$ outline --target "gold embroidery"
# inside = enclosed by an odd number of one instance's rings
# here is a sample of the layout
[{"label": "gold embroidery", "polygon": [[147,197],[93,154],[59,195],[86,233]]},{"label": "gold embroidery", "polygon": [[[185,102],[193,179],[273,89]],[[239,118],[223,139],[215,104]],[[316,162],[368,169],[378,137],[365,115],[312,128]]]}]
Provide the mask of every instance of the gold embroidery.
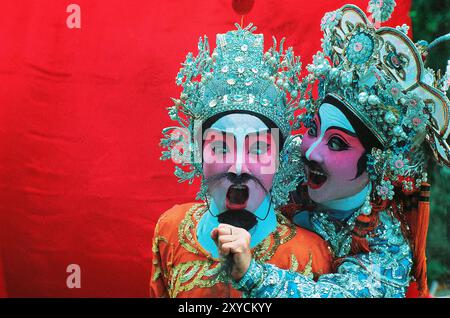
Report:
[{"label": "gold embroidery", "polygon": [[157,261],[153,263],[154,271],[153,278],[152,276],[152,281],[154,281],[158,280],[161,274],[161,268],[158,263]]},{"label": "gold embroidery", "polygon": [[293,272],[296,272],[298,269],[299,264],[297,260],[297,259],[294,254],[291,254],[290,261],[291,259],[291,264],[289,270]]},{"label": "gold embroidery", "polygon": [[154,238],[152,246],[152,252],[156,254],[157,253],[159,252],[159,245],[158,245],[160,241],[162,241],[168,244],[168,240],[162,236],[158,236]]},{"label": "gold embroidery", "polygon": [[303,275],[307,277],[312,279],[314,276],[312,269],[312,263],[313,259],[312,258],[312,254],[310,253],[309,261],[308,262],[305,266],[305,267],[301,273]]},{"label": "gold embroidery", "polygon": [[295,237],[296,233],[296,226],[292,222],[288,221],[288,219],[280,213],[277,213],[277,221],[278,223],[277,232],[279,231],[281,238],[281,244],[284,244],[291,240],[291,239]]},{"label": "gold embroidery", "polygon": [[270,236],[268,237],[267,237],[254,249],[253,254],[255,258],[256,259],[260,260],[263,256],[262,254],[267,251],[270,247],[272,243]]},{"label": "gold embroidery", "polygon": [[195,229],[195,224],[192,220],[192,214],[202,206],[202,204],[195,204],[190,208],[185,217],[182,221],[179,226],[178,234],[178,238],[180,243],[185,249],[194,254],[197,255],[199,254],[199,250],[195,245],[193,241],[192,233]]},{"label": "gold embroidery", "polygon": [[225,282],[226,278],[223,271],[222,272],[220,263],[215,262],[212,260],[196,260],[179,264],[173,267],[172,274],[169,283],[169,295],[173,298],[182,292],[188,291],[196,287],[203,288],[209,288],[221,282]]},{"label": "gold embroidery", "polygon": [[[160,258],[159,257],[159,242],[162,241],[168,244],[168,240],[162,236],[156,236],[153,241],[152,245],[153,259],[152,264],[153,262],[154,273],[151,280],[156,281],[161,275],[161,267],[156,257]],[[159,229],[155,229],[156,232]]]},{"label": "gold embroidery", "polygon": [[309,257],[310,255],[308,263],[306,264],[303,270],[304,271],[299,270],[299,263],[295,255],[293,254],[292,253],[290,257],[291,263],[289,270],[289,271],[294,272],[298,272],[303,275],[309,278],[313,278],[312,265],[312,255],[310,252]]}]

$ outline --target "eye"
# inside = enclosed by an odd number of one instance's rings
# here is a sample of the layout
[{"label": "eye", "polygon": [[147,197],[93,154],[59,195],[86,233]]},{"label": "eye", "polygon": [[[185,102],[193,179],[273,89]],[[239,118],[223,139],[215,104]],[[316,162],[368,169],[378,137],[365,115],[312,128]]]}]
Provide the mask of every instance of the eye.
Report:
[{"label": "eye", "polygon": [[249,149],[249,154],[258,155],[266,154],[270,147],[266,142],[259,141],[252,144]]},{"label": "eye", "polygon": [[330,138],[327,144],[329,148],[330,149],[334,151],[340,151],[347,150],[349,147],[349,145],[342,139],[338,137],[335,136]]},{"label": "eye", "polygon": [[226,142],[214,142],[211,147],[211,148],[215,155],[216,154],[225,154],[229,152],[228,146],[227,146]]},{"label": "eye", "polygon": [[312,137],[317,137],[317,126],[315,122],[312,122],[312,124],[310,128],[308,130],[308,135]]}]

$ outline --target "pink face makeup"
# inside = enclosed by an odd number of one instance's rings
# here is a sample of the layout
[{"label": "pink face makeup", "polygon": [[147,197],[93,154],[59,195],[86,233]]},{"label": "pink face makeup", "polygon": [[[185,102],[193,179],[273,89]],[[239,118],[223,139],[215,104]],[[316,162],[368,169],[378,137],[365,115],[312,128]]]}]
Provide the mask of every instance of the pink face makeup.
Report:
[{"label": "pink face makeup", "polygon": [[358,162],[365,151],[364,147],[356,136],[354,129],[343,113],[336,107],[327,103],[323,103],[320,108],[314,119],[314,122],[305,135],[301,147],[302,153],[307,159],[306,169],[308,192],[310,197],[314,202],[324,204],[332,201],[349,197],[358,193],[367,185],[369,181],[366,170],[358,177]]},{"label": "pink face makeup", "polygon": [[239,204],[233,204],[227,197],[227,191],[233,183],[228,178],[224,177],[215,182],[209,183],[208,190],[220,211],[224,211],[228,209],[246,209],[252,212],[258,208],[267,195],[261,185],[270,192],[277,165],[278,151],[274,138],[265,124],[257,117],[247,114],[230,114],[221,118],[204,133],[203,164],[204,175],[206,179],[225,173],[229,173],[239,176],[245,174],[250,175],[259,180],[260,184],[251,178],[242,185],[248,187],[248,200]]}]

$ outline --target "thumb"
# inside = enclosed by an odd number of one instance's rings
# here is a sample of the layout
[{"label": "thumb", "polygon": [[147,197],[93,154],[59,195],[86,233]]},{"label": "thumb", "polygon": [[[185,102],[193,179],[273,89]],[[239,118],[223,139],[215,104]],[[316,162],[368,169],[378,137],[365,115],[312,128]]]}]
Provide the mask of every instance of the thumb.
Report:
[{"label": "thumb", "polygon": [[212,239],[213,239],[216,245],[218,246],[218,230],[219,229],[215,228],[211,231],[211,235],[210,233]]}]

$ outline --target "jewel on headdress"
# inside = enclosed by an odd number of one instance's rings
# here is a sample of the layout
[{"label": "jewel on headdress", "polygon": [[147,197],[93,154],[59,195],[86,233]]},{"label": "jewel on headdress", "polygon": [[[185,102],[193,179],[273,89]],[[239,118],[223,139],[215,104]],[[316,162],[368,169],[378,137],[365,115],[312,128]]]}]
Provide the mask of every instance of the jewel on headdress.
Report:
[{"label": "jewel on headdress", "polygon": [[381,198],[383,200],[392,200],[394,195],[394,187],[390,181],[388,180],[382,180],[379,186],[376,187],[377,193]]},{"label": "jewel on headdress", "polygon": [[212,100],[209,102],[209,106],[211,107],[215,107],[217,105],[217,101],[216,100]]},{"label": "jewel on headdress", "polygon": [[242,99],[244,99],[242,95],[240,95],[236,94],[235,96],[234,94],[234,99],[236,102],[240,102],[244,100]]},{"label": "jewel on headdress", "polygon": [[368,98],[368,94],[365,92],[361,92],[360,94],[359,92],[358,99],[359,103],[364,105],[367,102]]},{"label": "jewel on headdress", "polygon": [[348,44],[346,51],[347,58],[351,63],[358,64],[362,64],[368,61],[374,52],[374,42],[372,37],[363,31],[362,31],[352,36]]},{"label": "jewel on headdress", "polygon": [[373,106],[374,106],[378,105],[380,101],[378,97],[379,96],[374,95],[370,95],[368,98],[368,103]]},{"label": "jewel on headdress", "polygon": [[372,210],[371,203],[370,192],[366,197],[365,201],[363,205],[360,210],[361,214],[366,216],[370,215]]},{"label": "jewel on headdress", "polygon": [[384,116],[384,120],[389,124],[391,124],[395,123],[397,119],[395,115],[390,111],[386,112]]}]

